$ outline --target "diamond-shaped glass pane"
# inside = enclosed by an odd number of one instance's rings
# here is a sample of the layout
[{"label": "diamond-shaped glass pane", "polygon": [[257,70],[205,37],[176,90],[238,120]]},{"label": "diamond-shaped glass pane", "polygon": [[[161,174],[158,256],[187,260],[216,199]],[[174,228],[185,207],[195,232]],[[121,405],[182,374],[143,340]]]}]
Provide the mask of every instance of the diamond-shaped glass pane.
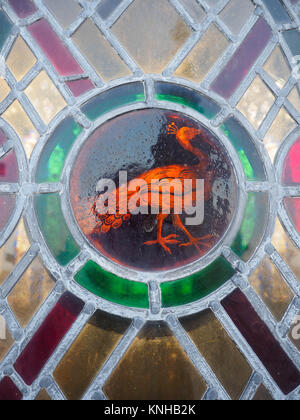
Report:
[{"label": "diamond-shaped glass pane", "polygon": [[[87,19],[79,28],[73,36],[73,39],[83,54],[101,77],[106,81],[116,78],[129,75],[131,72],[104,36],[90,19]],[[97,55],[94,51],[98,51]]]},{"label": "diamond-shaped glass pane", "polygon": [[295,120],[288,113],[285,108],[281,108],[279,112],[271,126],[264,140],[267,149],[272,160],[274,160],[276,153],[280,146],[283,141],[287,136],[297,125]]},{"label": "diamond-shaped glass pane", "polygon": [[[217,27],[216,25],[212,24],[189,54],[175,72],[175,75],[193,81],[197,83],[201,83],[205,77],[225,51],[229,44],[229,42],[223,34]],[[211,44],[215,43],[215,48],[211,51]]]},{"label": "diamond-shaped glass pane", "polygon": [[15,42],[9,55],[6,62],[7,66],[15,77],[17,81],[20,81],[29,71],[33,66],[37,62],[36,58],[26,43],[20,35]]},{"label": "diamond-shaped glass pane", "polygon": [[275,82],[278,88],[282,89],[288,80],[291,74],[291,71],[286,58],[283,53],[282,49],[278,45],[276,47],[266,62],[264,66],[264,70],[270,75]]},{"label": "diamond-shaped glass pane", "polygon": [[[112,27],[113,32],[131,56],[142,69],[145,73],[161,73],[188,39],[192,33],[190,28],[167,0],[135,0]],[[135,27],[131,32],[127,30],[128,27]]]},{"label": "diamond-shaped glass pane", "polygon": [[45,71],[42,71],[31,83],[26,89],[25,92],[28,97],[34,106],[36,110],[40,115],[45,124],[47,124],[66,106],[66,102]]},{"label": "diamond-shaped glass pane", "polygon": [[231,31],[233,34],[238,35],[243,27],[254,11],[254,7],[253,3],[249,0],[231,0],[222,11],[219,16],[226,25]]},{"label": "diamond-shaped glass pane", "polygon": [[258,77],[256,77],[240,101],[237,107],[242,114],[250,121],[254,128],[258,129],[261,124],[270,110],[275,100],[275,97],[262,80]]}]

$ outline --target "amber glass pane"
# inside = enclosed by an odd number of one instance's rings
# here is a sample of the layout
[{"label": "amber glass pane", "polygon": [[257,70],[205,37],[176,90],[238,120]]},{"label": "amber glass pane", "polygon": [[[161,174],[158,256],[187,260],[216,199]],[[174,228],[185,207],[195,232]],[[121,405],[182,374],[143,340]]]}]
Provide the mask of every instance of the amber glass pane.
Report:
[{"label": "amber glass pane", "polygon": [[239,33],[254,10],[254,6],[250,0],[231,0],[226,6],[220,14],[220,16],[223,21],[233,34],[238,35]]},{"label": "amber glass pane", "polygon": [[272,401],[273,399],[271,395],[265,387],[264,385],[261,385],[258,389],[253,399],[253,401]]},{"label": "amber glass pane", "polygon": [[66,28],[73,23],[74,20],[78,17],[82,10],[81,8],[75,0],[44,0],[44,2],[47,7],[63,27]]},{"label": "amber glass pane", "polygon": [[53,400],[51,398],[45,389],[41,390],[40,392],[35,399],[37,401],[49,401]]},{"label": "amber glass pane", "polygon": [[286,58],[283,53],[281,48],[278,45],[274,50],[265,64],[264,69],[272,78],[276,84],[278,88],[282,89],[290,77],[291,71]]},{"label": "amber glass pane", "polygon": [[234,343],[224,329],[211,310],[208,310],[201,313],[189,317],[183,318],[180,321],[188,333],[191,338],[195,343],[201,353],[205,358],[232,399],[239,399],[250,378],[252,372],[251,368]]},{"label": "amber glass pane", "polygon": [[167,65],[191,35],[191,31],[184,21],[167,0],[135,0],[114,25],[112,29],[114,33],[119,39],[121,43],[145,73],[161,73]]},{"label": "amber glass pane", "polygon": [[299,259],[300,252],[298,248],[293,244],[284,230],[278,219],[276,225],[276,226],[272,240],[274,246],[282,257],[287,263],[294,273],[300,283],[300,257]]},{"label": "amber glass pane", "polygon": [[38,133],[31,121],[21,105],[18,100],[15,100],[9,108],[2,114],[2,118],[4,118],[14,129],[19,136],[22,142],[26,152],[27,156],[30,157],[32,151],[39,137]]},{"label": "amber glass pane", "polygon": [[[202,81],[223,53],[229,44],[229,42],[216,26],[213,23],[209,28],[176,71],[175,74],[180,77],[188,79],[197,83],[201,83]],[[213,49],[211,48],[212,44],[215,45]]]},{"label": "amber glass pane", "polygon": [[[1,332],[0,330],[0,362],[1,362],[8,352],[14,343],[14,340],[9,331],[7,327],[6,326],[6,330],[4,336],[1,335],[2,330]],[[1,324],[2,323],[4,318],[2,319],[0,319]]]},{"label": "amber glass pane", "polygon": [[0,248],[0,286],[16,265],[21,259],[29,248],[30,245],[27,236],[24,225],[23,220],[20,220],[19,224],[10,238],[2,248]]},{"label": "amber glass pane", "polygon": [[109,81],[113,79],[128,76],[131,72],[113,48],[108,42],[103,35],[97,28],[92,21],[88,19],[82,24],[74,35],[73,38],[75,42],[86,58],[104,80]]},{"label": "amber glass pane", "polygon": [[0,102],[2,102],[8,95],[9,94],[11,89],[10,88],[4,79],[0,78]]},{"label": "amber glass pane", "polygon": [[25,91],[26,94],[34,106],[36,110],[40,115],[45,124],[49,124],[52,119],[66,106],[66,102],[45,71],[42,71],[31,83]]},{"label": "amber glass pane", "polygon": [[29,72],[29,70],[33,67],[36,62],[36,58],[29,48],[25,42],[22,37],[19,36],[13,46],[6,63],[8,67],[18,82]]},{"label": "amber glass pane", "polygon": [[53,279],[43,266],[39,259],[37,257],[24,274],[8,297],[8,302],[20,324],[24,328],[28,323],[47,297],[54,286],[55,283]]},{"label": "amber glass pane", "polygon": [[252,275],[249,280],[254,289],[270,310],[277,321],[281,320],[290,304],[294,296],[291,290],[281,276],[273,263],[266,257],[262,263]]},{"label": "amber glass pane", "polygon": [[104,391],[109,399],[130,400],[200,400],[205,392],[206,386],[198,372],[189,359],[165,323],[161,322],[149,322],[138,335],[104,387]]},{"label": "amber glass pane", "polygon": [[203,9],[197,1],[198,0],[181,0],[181,2],[184,6],[186,10],[193,19],[198,23],[202,22],[206,15]]},{"label": "amber glass pane", "polygon": [[107,314],[98,310],[93,317],[88,322],[72,345],[71,347],[54,372],[54,378],[68,399],[73,400],[79,400],[82,396],[103,365],[106,360],[122,337],[130,324],[129,320]]},{"label": "amber glass pane", "polygon": [[300,96],[299,91],[297,87],[294,87],[291,92],[289,96],[288,95],[288,99],[298,112],[299,114],[300,112]]},{"label": "amber glass pane", "polygon": [[259,77],[256,77],[242,98],[237,107],[240,112],[251,122],[255,129],[258,129],[261,124],[275,101],[275,97]]},{"label": "amber glass pane", "polygon": [[288,113],[284,108],[282,108],[275,119],[268,132],[264,140],[265,145],[267,149],[272,160],[274,160],[276,154],[281,144],[287,136],[297,125],[295,121]]}]

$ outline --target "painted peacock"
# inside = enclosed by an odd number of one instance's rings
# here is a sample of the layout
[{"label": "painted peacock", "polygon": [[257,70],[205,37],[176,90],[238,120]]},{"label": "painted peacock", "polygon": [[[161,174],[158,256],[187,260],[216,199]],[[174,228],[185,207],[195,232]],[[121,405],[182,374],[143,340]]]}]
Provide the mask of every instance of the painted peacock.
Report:
[{"label": "painted peacock", "polygon": [[[184,208],[184,203],[195,203],[197,190],[196,189],[196,180],[205,179],[204,196],[207,201],[211,196],[212,192],[211,179],[213,174],[209,170],[209,160],[207,155],[198,148],[192,145],[191,141],[199,136],[204,138],[205,135],[203,131],[198,129],[187,127],[178,128],[174,121],[167,127],[168,135],[175,135],[177,140],[182,147],[192,153],[197,157],[199,162],[195,165],[191,166],[181,165],[173,165],[152,169],[140,175],[136,179],[145,181],[145,187],[141,187],[139,194],[140,199],[139,206],[140,208],[151,205],[151,209],[157,207],[157,235],[157,239],[143,243],[147,246],[160,245],[167,253],[172,254],[169,245],[177,245],[181,247],[195,246],[200,253],[202,247],[209,247],[209,242],[213,235],[207,235],[200,238],[193,237],[186,227],[181,219],[180,214],[176,214],[175,210],[178,200],[182,200],[182,208]],[[117,200],[116,207],[114,212],[109,210],[104,214],[99,213],[97,207],[97,199],[93,202],[92,212],[96,219],[97,227],[102,234],[106,234],[112,229],[118,229],[133,216],[129,211],[125,212],[121,209],[128,209],[132,198],[138,192],[132,189],[132,185],[136,180],[131,180],[127,185],[123,185],[113,192]],[[188,237],[188,242],[182,244],[178,239],[179,235],[174,234],[164,237],[162,233],[164,220],[170,215],[164,212],[167,205],[170,205],[171,214],[173,226],[181,230]],[[171,190],[171,196],[166,197],[161,186],[165,182],[169,183],[175,180],[180,180],[182,184],[182,190],[180,190],[185,192],[178,197],[175,189]],[[192,187],[188,190],[183,188],[185,180],[192,180]],[[157,187],[158,184],[152,181],[160,181],[160,187]]]}]

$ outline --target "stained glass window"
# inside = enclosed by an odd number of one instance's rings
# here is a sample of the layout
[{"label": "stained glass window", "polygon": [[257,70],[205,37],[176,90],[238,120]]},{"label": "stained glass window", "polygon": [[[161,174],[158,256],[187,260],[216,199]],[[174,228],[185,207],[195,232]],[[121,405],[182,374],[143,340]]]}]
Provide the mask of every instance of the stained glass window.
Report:
[{"label": "stained glass window", "polygon": [[0,400],[299,400],[300,392],[300,0],[2,0],[0,8]]}]

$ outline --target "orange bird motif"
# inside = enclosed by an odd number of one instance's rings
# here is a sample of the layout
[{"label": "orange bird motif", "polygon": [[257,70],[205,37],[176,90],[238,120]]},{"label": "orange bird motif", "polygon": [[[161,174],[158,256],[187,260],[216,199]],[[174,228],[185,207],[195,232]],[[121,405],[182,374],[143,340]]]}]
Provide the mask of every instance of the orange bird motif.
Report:
[{"label": "orange bird motif", "polygon": [[[186,202],[193,206],[197,198],[196,180],[204,179],[204,197],[206,201],[211,197],[212,191],[211,179],[213,174],[209,169],[209,160],[207,155],[198,148],[193,146],[191,142],[195,137],[204,135],[203,131],[198,129],[187,127],[178,128],[173,121],[168,127],[168,134],[175,135],[177,140],[182,147],[195,155],[198,159],[199,163],[193,166],[181,165],[173,165],[152,169],[142,174],[136,179],[145,181],[146,187],[142,188],[138,191],[140,199],[139,207],[147,206],[151,205],[152,208],[157,207],[157,239],[152,241],[145,242],[144,246],[160,245],[167,253],[172,254],[169,245],[177,245],[181,247],[195,246],[200,253],[202,247],[209,247],[210,240],[212,239],[212,235],[207,235],[200,238],[193,237],[182,221],[180,215],[175,213],[176,204],[178,204],[178,200],[182,200],[181,207],[186,209]],[[125,185],[121,186],[116,190],[110,193],[116,197],[116,210],[113,215],[111,211],[106,214],[102,214],[97,211],[97,200],[93,202],[92,212],[96,219],[98,229],[101,233],[106,234],[112,229],[117,229],[121,227],[123,223],[129,220],[133,215],[129,212],[122,214],[121,209],[128,208],[131,199],[137,192],[137,190],[133,191],[129,186],[136,181],[134,180]],[[182,244],[178,239],[180,235],[172,234],[164,238],[162,232],[164,220],[170,215],[163,212],[168,204],[171,212],[173,226],[182,231],[188,237],[188,242]],[[162,190],[161,186],[165,180],[169,183],[175,180],[180,180],[182,188],[179,196],[174,187],[170,194],[165,195]],[[184,188],[184,184],[185,180],[192,180],[192,188],[188,189]],[[160,182],[160,187],[155,183],[152,181]]]}]

